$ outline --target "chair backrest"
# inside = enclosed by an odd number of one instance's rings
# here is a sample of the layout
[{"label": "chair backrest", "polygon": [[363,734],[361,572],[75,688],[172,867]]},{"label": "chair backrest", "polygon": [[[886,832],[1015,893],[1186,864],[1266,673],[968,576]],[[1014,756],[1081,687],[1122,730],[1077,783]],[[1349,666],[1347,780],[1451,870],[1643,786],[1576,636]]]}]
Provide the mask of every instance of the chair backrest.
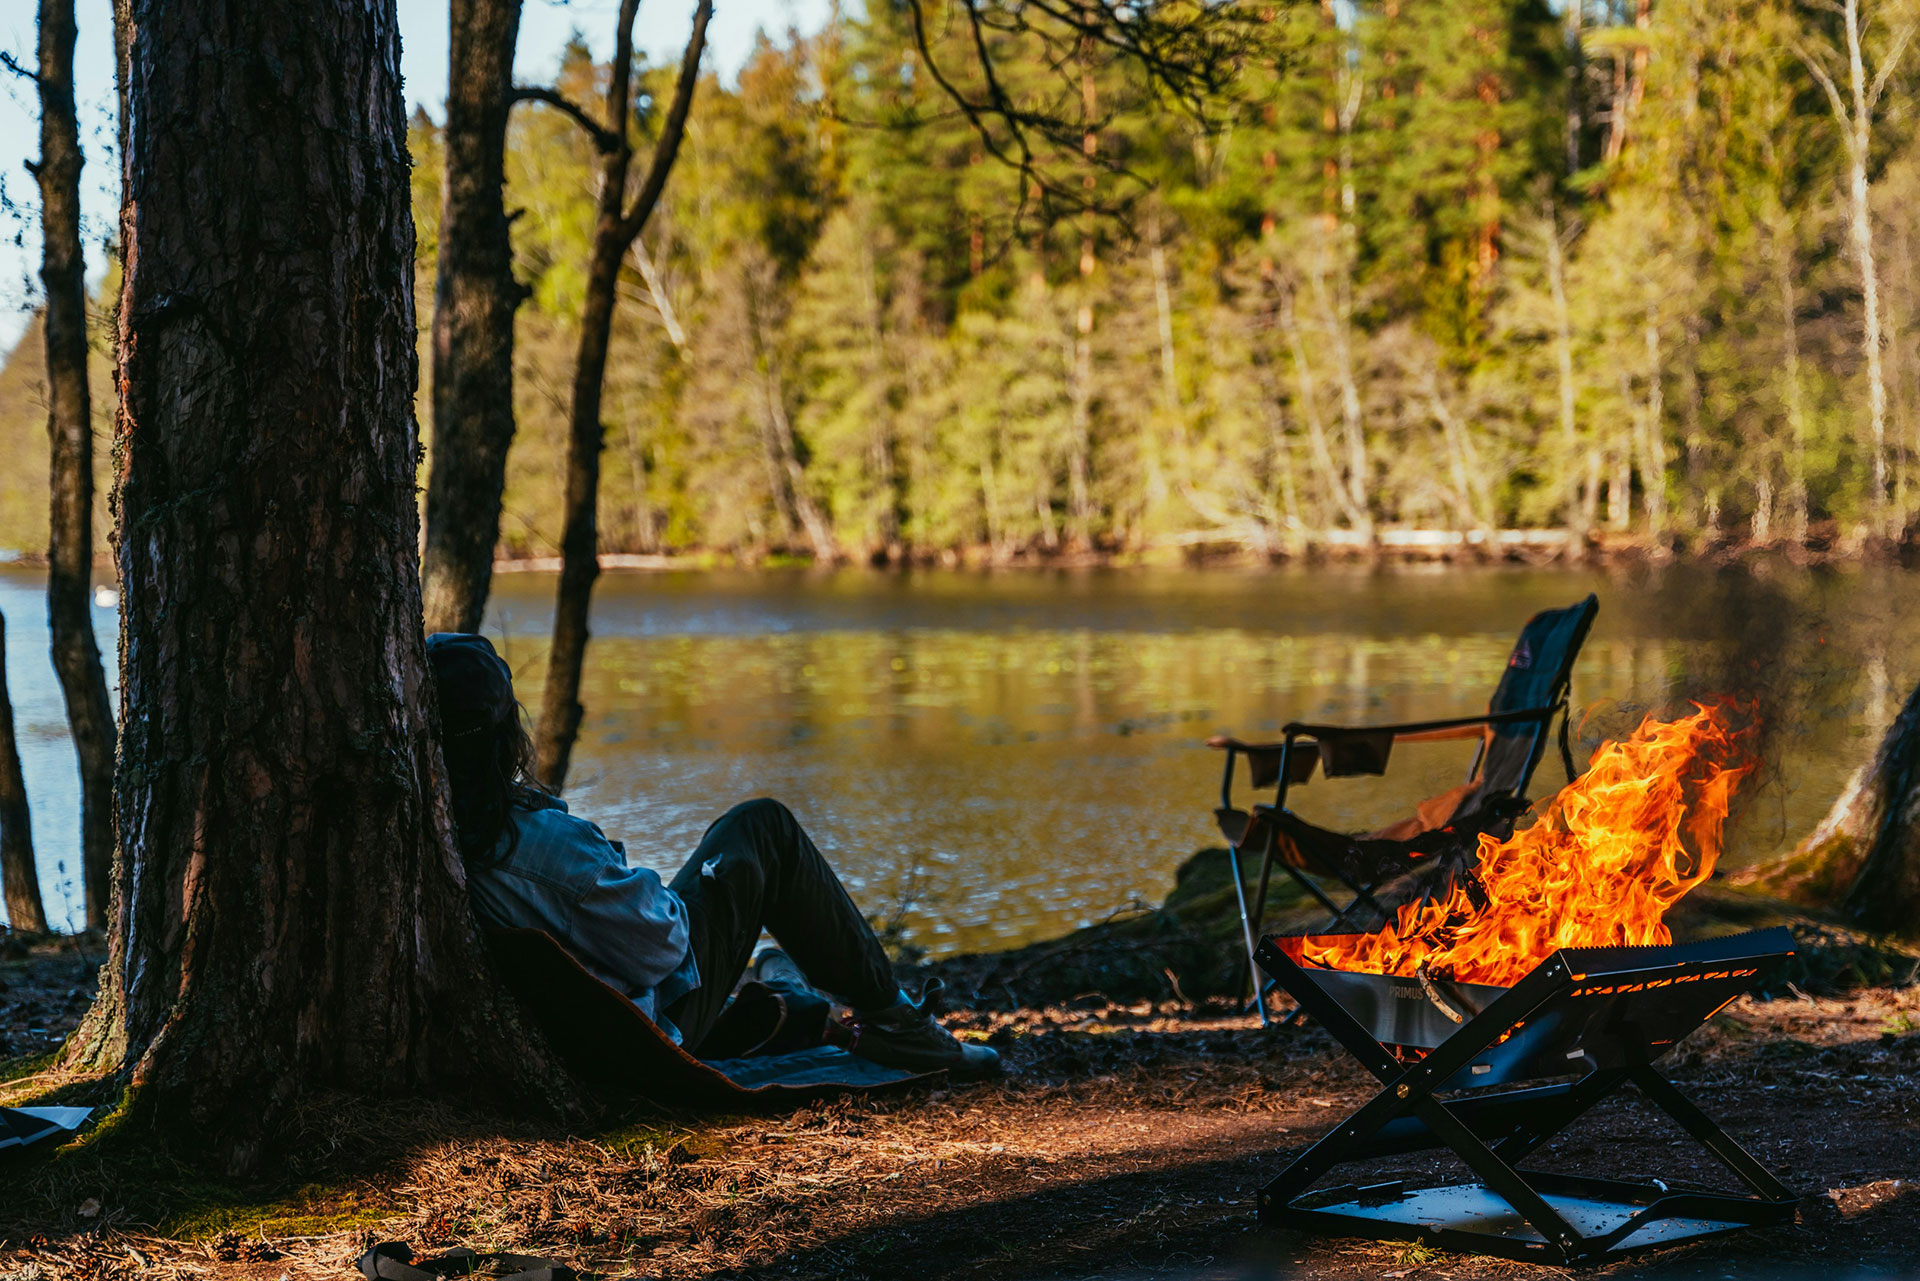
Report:
[{"label": "chair backrest", "polygon": [[[1566,608],[1542,611],[1525,624],[1488,709],[1497,713],[1553,706],[1566,698],[1572,668],[1598,610],[1597,597],[1591,594],[1582,602]],[[1494,726],[1482,760],[1478,789],[1461,808],[1463,812],[1496,795],[1523,797],[1532,774],[1547,745],[1551,727],[1547,717],[1537,721]]]}]

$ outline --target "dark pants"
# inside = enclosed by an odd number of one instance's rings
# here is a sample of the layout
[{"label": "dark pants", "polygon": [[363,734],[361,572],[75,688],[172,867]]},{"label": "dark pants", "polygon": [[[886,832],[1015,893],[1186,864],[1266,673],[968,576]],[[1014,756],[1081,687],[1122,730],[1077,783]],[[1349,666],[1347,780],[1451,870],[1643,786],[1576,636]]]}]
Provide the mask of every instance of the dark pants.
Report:
[{"label": "dark pants", "polygon": [[881,1009],[894,1003],[899,990],[885,952],[833,871],[791,812],[776,800],[760,799],[737,805],[716,821],[670,885],[688,909],[691,946],[702,984],[663,1011],[681,1031],[684,1045],[696,1054],[747,967],[763,929],[769,931],[814,985],[856,1009]]}]

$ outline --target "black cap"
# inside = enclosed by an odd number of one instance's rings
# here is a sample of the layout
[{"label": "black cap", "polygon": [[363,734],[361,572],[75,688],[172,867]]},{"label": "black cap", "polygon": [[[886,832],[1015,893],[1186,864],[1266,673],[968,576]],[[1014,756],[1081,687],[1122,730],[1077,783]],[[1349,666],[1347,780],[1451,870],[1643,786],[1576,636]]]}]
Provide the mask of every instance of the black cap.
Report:
[{"label": "black cap", "polygon": [[516,705],[511,671],[485,637],[475,634],[441,632],[427,636],[427,654],[437,690],[438,703],[443,724],[451,732],[475,729],[495,722]]}]

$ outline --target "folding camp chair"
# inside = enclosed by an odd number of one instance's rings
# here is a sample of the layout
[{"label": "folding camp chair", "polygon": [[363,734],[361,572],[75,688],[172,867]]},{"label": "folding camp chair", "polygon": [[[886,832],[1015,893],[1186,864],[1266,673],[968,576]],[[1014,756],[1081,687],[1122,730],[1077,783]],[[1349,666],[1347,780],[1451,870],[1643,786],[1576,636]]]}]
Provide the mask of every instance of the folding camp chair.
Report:
[{"label": "folding camp chair", "polygon": [[[1558,714],[1560,751],[1569,783],[1575,778],[1567,721],[1571,670],[1599,606],[1591,594],[1575,606],[1538,613],[1525,625],[1485,714],[1406,724],[1351,727],[1288,723],[1278,743],[1251,744],[1225,735],[1208,739],[1208,747],[1227,752],[1216,819],[1226,839],[1257,1005],[1264,1025],[1266,992],[1252,959],[1276,862],[1332,915],[1324,933],[1356,928],[1355,912],[1362,908],[1384,923],[1392,914],[1375,895],[1381,886],[1415,872],[1427,873],[1426,894],[1445,893],[1462,872],[1469,873],[1465,888],[1472,894],[1471,859],[1482,833],[1504,840],[1528,805],[1527,790]],[[1288,809],[1289,789],[1307,783],[1317,765],[1326,777],[1385,774],[1394,743],[1457,739],[1480,740],[1464,783],[1419,805],[1414,816],[1372,833],[1347,835],[1316,826]],[[1236,760],[1244,754],[1255,790],[1278,785],[1273,804],[1236,809],[1232,797]],[[1242,875],[1242,853],[1257,853],[1261,860],[1258,888],[1250,910]],[[1353,896],[1343,906],[1321,883],[1331,880]]]}]

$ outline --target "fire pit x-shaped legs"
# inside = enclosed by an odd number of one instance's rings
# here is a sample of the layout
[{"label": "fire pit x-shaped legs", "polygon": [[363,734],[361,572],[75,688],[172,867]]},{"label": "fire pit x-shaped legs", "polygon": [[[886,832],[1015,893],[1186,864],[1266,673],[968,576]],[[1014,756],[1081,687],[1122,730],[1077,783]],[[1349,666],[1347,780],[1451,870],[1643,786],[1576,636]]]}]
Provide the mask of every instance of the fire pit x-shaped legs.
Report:
[{"label": "fire pit x-shaped legs", "polygon": [[[1268,938],[1256,952],[1260,965],[1382,1082],[1381,1091],[1293,1162],[1260,1193],[1260,1222],[1336,1234],[1419,1239],[1445,1247],[1535,1261],[1590,1262],[1746,1227],[1792,1221],[1793,1194],[1651,1066],[1651,1060],[1753,981],[1761,966],[1782,960],[1792,948],[1782,931],[1732,967],[1724,943],[1694,958],[1681,949],[1609,949],[1613,964],[1598,953],[1558,952],[1414,1063],[1404,1065],[1307,971]],[[1658,1180],[1644,1184],[1519,1169],[1518,1162],[1628,1082],[1713,1154],[1751,1193],[1674,1191]],[[1344,1161],[1450,1148],[1482,1182],[1409,1190],[1400,1181],[1308,1192],[1314,1183]],[[1435,1091],[1581,1070],[1589,1070],[1577,1081],[1441,1100]]]}]

